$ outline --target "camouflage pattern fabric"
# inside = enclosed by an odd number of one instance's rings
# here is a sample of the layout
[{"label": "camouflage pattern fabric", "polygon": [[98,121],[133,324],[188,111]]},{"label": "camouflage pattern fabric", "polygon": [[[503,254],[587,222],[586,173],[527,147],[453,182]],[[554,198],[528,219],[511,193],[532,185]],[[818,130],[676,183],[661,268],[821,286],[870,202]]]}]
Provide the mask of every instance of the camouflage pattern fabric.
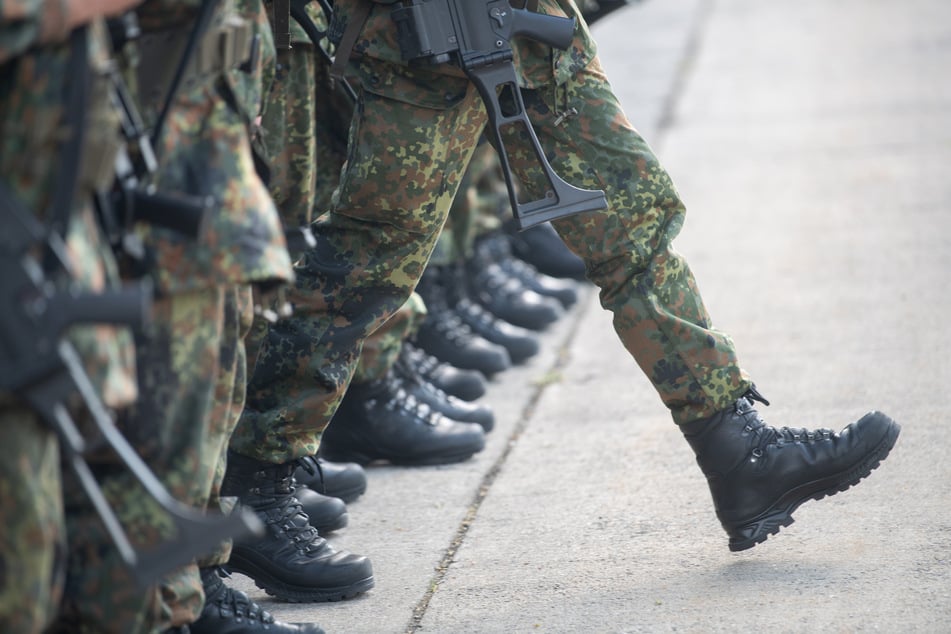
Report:
[{"label": "camouflage pattern fabric", "polygon": [[[201,447],[201,458],[195,460],[194,471],[198,476],[198,494],[191,497],[196,505],[204,501],[209,513],[220,515],[230,513],[234,502],[220,497],[220,489],[225,470],[228,441],[243,407],[246,381],[246,362],[243,340],[250,326],[253,310],[250,286],[225,288],[222,300],[223,316],[214,393],[208,418],[208,428],[194,439],[194,444]],[[195,565],[188,566],[164,579],[160,587],[168,621],[172,626],[193,622],[201,612],[205,596],[197,568],[226,564],[230,551],[230,541],[225,541],[216,551],[198,558]],[[208,459],[217,453],[217,460]]]},{"label": "camouflage pattern fabric", "polygon": [[[351,130],[348,162],[355,158],[354,148],[373,152],[377,164],[361,164],[361,176],[389,164],[398,169],[368,192],[369,206],[383,205],[376,216],[365,219],[337,213],[323,215],[311,225],[319,244],[298,263],[298,279],[293,296],[296,316],[307,315],[307,329],[299,328],[300,321],[282,322],[272,327],[263,346],[249,387],[248,404],[232,443],[241,435],[243,442],[240,452],[264,461],[281,462],[317,452],[320,433],[336,409],[354,372],[364,339],[381,326],[409,298],[433,248],[472,147],[463,150],[455,166],[438,164],[443,152],[431,156],[429,144],[420,139],[403,146],[406,129],[438,127],[438,135],[457,138],[459,150],[468,136],[477,137],[481,124],[446,115],[446,111],[421,109],[413,123],[396,121],[387,133],[401,141],[380,147],[369,130]],[[438,82],[440,77],[425,69],[413,70],[416,80]],[[461,78],[457,87],[465,93],[469,82]],[[352,164],[343,177],[355,178]],[[444,89],[439,91],[438,103],[444,104]]]},{"label": "camouflage pattern fabric", "polygon": [[[270,172],[269,191],[285,228],[303,227],[309,224],[315,204],[315,105],[313,97],[316,91],[313,47],[300,26],[291,19],[291,50],[276,51],[271,80],[266,91],[259,133],[256,138]],[[249,367],[253,369],[262,343],[268,332],[268,323],[259,316],[247,336],[246,346],[248,351]]]},{"label": "camouflage pattern fabric", "polygon": [[[363,91],[350,130],[347,160],[331,210],[312,225],[319,245],[302,260],[297,309],[311,315],[306,332],[285,324],[271,329],[256,367],[245,418],[257,434],[247,436],[251,456],[279,462],[316,451],[323,427],[338,405],[359,358],[364,339],[383,324],[413,290],[429,258],[486,120],[484,105],[467,78],[455,66],[411,67],[401,61],[389,5],[373,6],[355,46],[349,71]],[[519,85],[533,89],[527,98],[539,137],[557,172],[576,186],[605,189],[609,209],[564,220],[556,225],[570,247],[586,261],[590,278],[601,287],[602,306],[614,312],[616,333],[650,379],[679,424],[721,411],[749,388],[750,380],[739,367],[731,339],[712,327],[688,266],[670,246],[683,221],[684,207],[669,178],[646,143],[626,119],[597,61],[595,43],[572,1],[540,1],[541,13],[578,18],[574,39],[565,52],[522,39],[516,46]],[[358,0],[339,0],[331,33],[339,38]],[[524,156],[515,156],[519,179],[530,188],[536,181]],[[574,107],[580,113],[556,128],[553,120]]]},{"label": "camouflage pattern fabric", "polygon": [[[596,58],[596,46],[571,1],[540,0],[539,11],[552,15],[574,15],[580,22],[568,51],[554,51],[535,42],[520,41],[516,48],[520,83],[526,87],[526,108],[545,151],[557,173],[575,186],[605,189],[609,209],[582,214],[553,223],[570,248],[585,260],[589,278],[600,287],[602,305],[613,312],[617,334],[656,388],[677,423],[685,423],[723,410],[750,386],[749,378],[740,368],[731,339],[713,327],[687,264],[671,245],[682,224],[685,210],[672,182],[649,147],[625,117]],[[374,7],[358,39],[351,68],[365,90],[351,129],[351,153],[328,225],[327,238],[340,247],[337,253],[354,253],[352,266],[346,268],[347,289],[330,277],[320,293],[335,292],[328,309],[346,305],[349,299],[373,306],[365,320],[347,324],[348,343],[358,348],[358,333],[374,326],[390,296],[400,297],[414,282],[415,265],[429,256],[431,231],[440,226],[458,179],[486,119],[483,105],[456,68],[443,65],[423,70],[401,64],[388,7]],[[340,33],[357,0],[339,0],[333,33]],[[524,155],[513,158],[520,180],[532,184],[531,171]],[[304,428],[299,421],[314,417],[305,410],[281,413],[286,424]],[[556,127],[555,119],[573,107],[580,113]],[[344,328],[331,328],[339,332],[338,345],[344,349]],[[374,232],[384,222],[388,230]]]},{"label": "camouflage pattern fabric", "polygon": [[[56,616],[64,582],[66,541],[59,449],[55,435],[9,394],[0,394],[0,523],[4,527],[0,541],[0,632],[41,632]],[[72,136],[64,117],[63,94],[70,81],[68,47],[61,42],[67,36],[64,18],[56,2],[4,2],[0,8],[0,171],[0,179],[40,219],[45,218],[57,182],[61,144]],[[68,336],[80,354],[94,386],[108,406],[124,407],[136,397],[132,343],[128,331],[109,327],[72,328]],[[88,172],[81,174],[78,193],[65,240],[76,287],[100,291],[116,282],[116,266],[102,240],[90,206],[92,189],[106,184]],[[86,153],[98,149],[109,162],[109,148],[116,149],[116,114],[110,110],[100,82],[107,58],[102,25],[96,22],[89,30],[90,66],[94,82],[89,94],[87,123],[105,126],[87,136]]]},{"label": "camouflage pattern fabric", "polygon": [[69,34],[64,5],[40,0],[9,0],[0,5],[0,63],[4,63],[26,52],[30,47],[62,44]]},{"label": "camouflage pattern fabric", "polygon": [[296,21],[291,20],[291,50],[278,50],[275,78],[264,105],[264,113],[261,125],[267,146],[267,158],[271,173],[269,189],[285,227],[296,227],[309,225],[312,219],[315,198],[316,162],[315,126],[316,62],[312,44]]},{"label": "camouflage pattern fabric", "polygon": [[[260,40],[262,54],[257,67],[248,72],[232,69],[202,86],[182,92],[171,113],[160,148],[162,164],[159,184],[173,190],[213,195],[219,204],[199,243],[186,243],[181,236],[154,231],[151,246],[156,249],[160,287],[169,289],[179,301],[193,301],[195,310],[170,313],[167,324],[177,339],[157,342],[158,351],[171,350],[167,358],[156,359],[152,366],[163,375],[155,381],[164,391],[180,389],[176,396],[166,394],[151,412],[142,412],[144,420],[157,420],[164,436],[177,438],[163,447],[181,456],[157,469],[177,499],[215,513],[230,511],[229,503],[219,498],[227,444],[244,402],[246,362],[243,342],[252,312],[250,283],[288,282],[293,275],[283,237],[283,229],[274,204],[254,168],[248,134],[262,106],[266,83],[273,72],[275,50],[261,0],[238,0],[224,10],[251,22]],[[173,626],[193,622],[201,612],[204,596],[197,566],[226,562],[231,544],[227,544],[165,579],[162,584],[162,625]]]},{"label": "camouflage pattern fabric", "polygon": [[0,535],[0,629],[5,632],[40,632],[54,617],[62,592],[66,542],[58,442],[55,435],[35,418],[32,412],[5,402],[0,409],[0,517],[4,527]]},{"label": "camouflage pattern fabric", "polygon": [[397,361],[404,342],[413,335],[426,315],[426,307],[421,297],[415,291],[404,304],[376,331],[365,340],[358,364],[353,378],[354,382],[367,382],[383,378]]},{"label": "camouflage pattern fabric", "polygon": [[[121,423],[122,431],[174,498],[200,507],[206,502],[220,448],[214,446],[214,422],[210,416],[219,362],[224,316],[224,294],[220,286],[205,290],[170,295],[154,304],[154,327],[149,337],[138,337],[137,356],[141,397]],[[121,592],[135,584],[112,548],[75,548],[71,553],[65,607],[71,623],[87,631],[123,633],[192,620],[190,610],[201,609],[203,595],[190,594],[190,607],[172,606],[164,611],[156,595],[145,606],[139,593]],[[110,474],[104,483],[135,546],[148,548],[163,538],[163,514],[127,473]],[[70,509],[70,528],[87,533],[94,543],[108,545],[108,539],[97,524],[91,507],[77,504]],[[188,584],[182,578],[190,575],[197,580],[197,569],[186,570],[171,576],[178,587]]]},{"label": "camouflage pattern fabric", "polygon": [[[152,274],[161,292],[174,292],[211,286],[250,283],[272,284],[289,281],[293,274],[280,219],[265,186],[255,172],[248,132],[249,113],[261,110],[261,104],[252,100],[261,98],[264,86],[253,83],[263,81],[260,76],[238,90],[232,70],[182,88],[174,104],[156,149],[162,165],[156,184],[162,190],[214,197],[215,205],[198,240],[162,228],[149,228],[145,236],[155,261]],[[224,21],[230,7],[232,18],[240,15],[259,15],[263,10],[260,0],[241,0],[250,4],[223,3],[217,21]],[[169,1],[149,0],[140,9],[150,17],[148,23],[156,26],[161,10]],[[257,18],[252,21],[265,48],[273,45],[269,31]]]},{"label": "camouflage pattern fabric", "polygon": [[[235,387],[238,379],[243,401],[244,359],[240,311],[250,311],[244,298],[249,292],[248,284],[288,281],[293,275],[277,212],[252,162],[248,127],[264,91],[260,66],[257,75],[244,79],[233,76],[237,69],[183,86],[171,110],[157,149],[161,163],[157,183],[160,190],[212,196],[216,203],[198,240],[153,227],[142,232],[154,256],[152,274],[164,296],[157,306],[152,336],[139,341],[140,382],[146,395],[123,422],[124,431],[174,497],[197,508],[217,507],[224,448],[234,423]],[[160,586],[161,594],[143,606],[132,597],[110,616],[102,600],[118,582],[129,583],[103,554],[99,571],[87,572],[82,563],[100,553],[78,553],[71,568],[70,601],[72,619],[97,632],[126,632],[186,624],[198,617],[205,597],[195,563],[168,576]],[[159,515],[143,500],[132,522],[141,545],[153,544],[162,537]],[[146,23],[155,28],[174,26],[181,16],[177,6],[154,1],[143,9]],[[256,23],[266,45],[270,40],[260,0],[226,4],[220,19],[232,8]],[[135,484],[117,479],[113,494],[122,499],[141,497]]]},{"label": "camouflage pattern fabric", "polygon": [[[221,498],[220,491],[225,472],[228,443],[244,408],[249,365],[247,352],[244,344],[254,320],[254,300],[251,287],[235,287],[226,299],[225,309],[225,331],[234,335],[225,337],[225,342],[233,342],[233,345],[223,344],[220,363],[223,371],[219,376],[215,397],[215,409],[212,415],[213,420],[223,425],[221,438],[227,442],[221,442],[219,459],[216,464],[207,506],[209,512],[224,515],[230,514],[236,503],[236,498]],[[198,560],[199,567],[213,566],[226,563],[230,555],[231,541],[226,541],[215,551]]]},{"label": "camouflage pattern fabric", "polygon": [[[292,49],[277,51],[278,67],[274,83],[265,104],[262,127],[271,174],[270,190],[286,227],[310,226],[318,196],[326,201],[335,182],[343,157],[327,153],[331,146],[320,147],[322,162],[317,164],[318,138],[333,132],[317,131],[326,127],[328,119],[317,119],[317,83],[318,64],[313,45],[299,25],[291,20]],[[252,376],[262,368],[276,361],[274,343],[288,330],[303,333],[310,332],[310,318],[300,298],[307,294],[309,269],[298,264],[296,271],[296,289],[288,289],[288,298],[295,306],[294,315],[277,325],[269,325],[258,319],[253,327],[248,344],[254,360],[250,367]],[[248,407],[242,416],[231,439],[231,449],[241,454],[269,461],[283,462],[287,459],[281,451],[268,450],[261,454],[258,440],[271,434],[268,420],[255,416],[257,380],[249,383]],[[315,2],[307,10],[318,26],[326,23]],[[320,96],[331,93],[321,85]],[[282,445],[281,441],[271,440],[272,445]]]},{"label": "camouflage pattern fabric", "polygon": [[501,227],[500,210],[510,210],[506,186],[500,172],[500,163],[495,149],[489,143],[482,143],[476,149],[462,180],[459,192],[454,199],[442,234],[430,259],[431,264],[446,265],[472,256],[475,236]]},{"label": "camouflage pattern fabric", "polygon": [[[342,396],[359,353],[353,350],[347,351],[354,356],[342,362],[335,358],[335,346],[320,339],[327,331],[326,314],[318,308],[325,299],[314,294],[314,289],[321,288],[326,270],[321,261],[327,247],[323,244],[302,258],[296,267],[297,285],[287,294],[296,311],[292,317],[268,328],[249,383],[248,405],[232,438],[232,450],[261,460],[279,462],[316,453],[320,434]],[[275,90],[273,101],[268,106],[264,124],[269,139],[280,136],[305,139],[308,135],[300,133],[314,120],[302,121],[299,130],[289,121],[282,122],[271,109],[277,107],[292,112],[288,105],[313,101],[316,93],[317,125],[315,131],[318,157],[315,163],[303,144],[284,145],[287,156],[277,158],[277,165],[294,164],[316,176],[314,204],[318,214],[329,201],[346,154],[346,141],[340,137],[341,120],[348,117],[353,107],[344,94],[330,84],[327,63],[322,57],[312,55],[298,63],[314,78],[313,65],[317,61],[316,75],[321,87],[304,89],[302,80],[288,83],[284,90]],[[410,304],[413,309],[405,313],[406,318],[393,321],[391,333],[373,341],[365,369],[367,376],[384,372],[395,360],[405,330],[418,320],[421,308]],[[313,424],[300,434],[281,425],[273,415],[288,404],[296,409],[295,392],[299,383],[307,390],[319,383],[327,386],[327,395],[314,400],[320,403],[321,412],[312,418]],[[286,205],[279,203],[287,223],[303,220],[308,211],[299,200],[288,200]],[[316,24],[323,27],[324,18],[313,4],[308,7]],[[279,181],[273,181],[272,188],[278,201],[282,200]],[[294,365],[302,369],[299,376],[286,362],[295,358]],[[289,67],[285,76],[292,77],[297,73]],[[293,64],[299,57],[287,56],[288,63]],[[320,227],[322,220],[318,219],[312,228]],[[301,106],[299,112],[309,112]]]}]

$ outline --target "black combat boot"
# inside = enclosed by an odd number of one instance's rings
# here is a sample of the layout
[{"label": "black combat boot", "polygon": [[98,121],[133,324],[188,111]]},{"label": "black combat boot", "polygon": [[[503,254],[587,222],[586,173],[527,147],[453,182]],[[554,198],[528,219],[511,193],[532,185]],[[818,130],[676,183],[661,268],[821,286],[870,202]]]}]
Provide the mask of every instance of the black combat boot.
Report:
[{"label": "black combat boot", "polygon": [[542,295],[526,287],[524,283],[504,270],[500,262],[496,261],[488,239],[477,240],[473,256],[466,261],[467,290],[471,298],[499,318],[516,325],[532,330],[542,330],[558,320],[564,313],[562,306],[556,299]]},{"label": "black combat boot", "polygon": [[206,598],[203,609],[198,620],[188,627],[191,634],[324,634],[324,630],[314,624],[289,624],[278,621],[249,598],[245,593],[232,589],[222,582],[220,575],[226,573],[217,568],[201,568],[200,573]]},{"label": "black combat boot", "polygon": [[512,363],[520,363],[540,352],[540,346],[537,336],[527,329],[510,323],[498,317],[469,296],[469,284],[464,261],[441,267],[442,283],[446,290],[446,301],[456,315],[477,335],[492,343],[497,344],[505,348]]},{"label": "black combat boot", "polygon": [[235,543],[226,570],[240,572],[252,578],[258,586],[271,595],[286,601],[334,601],[353,597],[374,587],[374,580],[371,563],[366,557],[334,549],[310,524],[294,494],[293,463],[279,465],[261,462],[229,451],[227,468],[222,487],[222,495],[237,496],[241,504],[255,512],[266,527],[265,536]]},{"label": "black combat boot", "polygon": [[532,265],[540,272],[553,277],[581,280],[585,279],[585,265],[582,259],[569,250],[550,223],[544,223],[519,231],[516,221],[512,220],[504,225],[509,238],[513,255]]},{"label": "black combat boot", "polygon": [[487,390],[486,383],[482,373],[478,371],[458,368],[442,361],[407,341],[403,343],[400,353],[420,376],[445,392],[463,400],[472,401],[484,396]]},{"label": "black combat boot", "polygon": [[397,465],[427,465],[446,464],[464,461],[485,447],[484,430],[477,424],[451,420],[409,394],[389,373],[384,379],[368,382],[351,384],[331,422],[321,437],[320,456],[331,461],[350,461],[365,465],[375,460],[386,460]]},{"label": "black combat boot", "polygon": [[295,480],[299,483],[320,494],[340,499],[345,503],[352,502],[365,493],[368,484],[366,474],[362,466],[353,462],[342,463],[330,462],[314,456],[308,456],[298,460],[298,467],[295,472]]},{"label": "black combat boot", "polygon": [[491,342],[503,346],[508,353],[512,363],[519,364],[540,352],[540,344],[536,335],[527,329],[515,325],[498,318],[480,304],[466,298],[459,301],[454,308],[461,319],[472,331]]},{"label": "black combat boot", "polygon": [[490,407],[461,400],[446,393],[420,377],[412,367],[399,358],[391,370],[399,386],[406,390],[408,394],[415,397],[419,401],[428,405],[434,410],[453,420],[480,424],[485,432],[491,431],[495,423],[494,413]]},{"label": "black combat boot", "polygon": [[478,370],[488,377],[511,367],[511,361],[505,348],[474,333],[453,309],[447,297],[449,290],[445,287],[444,268],[431,265],[426,268],[416,289],[426,304],[427,315],[412,338],[413,344],[441,360],[458,368]]},{"label": "black combat boot", "polygon": [[487,233],[480,238],[477,249],[482,250],[486,257],[500,264],[502,270],[521,281],[525,287],[536,292],[541,295],[556,298],[565,309],[577,303],[578,295],[575,282],[546,275],[540,272],[532,265],[513,255],[510,241],[502,231]]},{"label": "black combat boot", "polygon": [[346,505],[341,499],[319,493],[300,483],[295,483],[295,496],[300,503],[312,526],[322,535],[344,528],[348,525],[349,517]]},{"label": "black combat boot", "polygon": [[680,426],[696,455],[698,464],[708,480],[718,518],[729,536],[730,551],[744,550],[754,546],[793,522],[792,514],[802,503],[844,491],[868,475],[889,453],[899,436],[900,426],[881,412],[873,411],[837,433],[827,429],[812,430],[768,427],[753,407],[753,400],[769,403],[753,387],[730,408],[713,416]]}]

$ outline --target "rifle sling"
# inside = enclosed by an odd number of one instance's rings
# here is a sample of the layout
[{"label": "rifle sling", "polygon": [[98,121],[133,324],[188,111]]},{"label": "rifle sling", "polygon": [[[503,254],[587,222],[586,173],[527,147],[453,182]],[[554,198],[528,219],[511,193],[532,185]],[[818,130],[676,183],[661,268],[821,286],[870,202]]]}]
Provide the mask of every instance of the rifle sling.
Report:
[{"label": "rifle sling", "polygon": [[354,3],[355,9],[349,20],[339,43],[336,48],[334,60],[330,70],[330,77],[337,81],[345,81],[346,66],[357,39],[370,13],[373,4],[372,0],[363,0]]},{"label": "rifle sling", "polygon": [[[60,152],[60,163],[57,175],[57,185],[51,200],[50,210],[47,215],[47,222],[52,232],[65,239],[69,228],[69,223],[77,193],[81,159],[86,133],[86,120],[88,112],[88,92],[90,78],[88,52],[88,34],[86,26],[73,31],[70,40],[69,77],[65,97],[65,123],[68,129],[68,137]],[[51,263],[47,257],[44,266],[48,269]]]}]

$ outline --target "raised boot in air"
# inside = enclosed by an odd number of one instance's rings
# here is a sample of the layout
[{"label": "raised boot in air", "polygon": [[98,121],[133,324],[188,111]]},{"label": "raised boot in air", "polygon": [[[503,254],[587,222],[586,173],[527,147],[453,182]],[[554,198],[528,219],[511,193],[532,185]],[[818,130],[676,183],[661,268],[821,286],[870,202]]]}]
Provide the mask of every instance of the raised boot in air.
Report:
[{"label": "raised boot in air", "polygon": [[697,457],[697,461],[709,484],[718,518],[729,536],[730,551],[741,551],[755,546],[794,521],[792,514],[802,503],[844,491],[869,475],[889,453],[898,438],[901,427],[884,413],[873,411],[836,433],[828,429],[811,430],[768,427],[753,406],[753,401],[768,402],[753,387],[729,408],[710,417],[680,426]]}]

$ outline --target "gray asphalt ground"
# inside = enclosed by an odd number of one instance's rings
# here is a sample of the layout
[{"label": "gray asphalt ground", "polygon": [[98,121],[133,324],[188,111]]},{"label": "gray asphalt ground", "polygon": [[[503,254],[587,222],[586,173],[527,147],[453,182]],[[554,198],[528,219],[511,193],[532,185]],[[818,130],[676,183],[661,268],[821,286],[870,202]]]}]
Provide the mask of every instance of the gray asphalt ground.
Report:
[{"label": "gray asphalt ground", "polygon": [[369,491],[350,507],[350,526],[332,537],[335,546],[372,557],[377,587],[358,599],[335,604],[288,604],[271,601],[245,577],[232,580],[284,621],[314,621],[332,633],[715,632],[951,632],[951,435],[948,428],[951,289],[951,3],[946,0],[647,0],[624,9],[594,27],[604,65],[632,120],[652,143],[680,189],[690,212],[677,246],[690,260],[717,326],[733,335],[745,366],[773,406],[760,410],[772,425],[840,428],[873,408],[884,410],[904,426],[894,453],[856,489],[800,507],[794,524],[750,551],[730,553],[694,457],[646,379],[619,344],[590,287],[577,308],[544,335],[545,353],[496,379],[487,398],[499,418],[485,451],[463,464],[436,468],[369,468]]}]

